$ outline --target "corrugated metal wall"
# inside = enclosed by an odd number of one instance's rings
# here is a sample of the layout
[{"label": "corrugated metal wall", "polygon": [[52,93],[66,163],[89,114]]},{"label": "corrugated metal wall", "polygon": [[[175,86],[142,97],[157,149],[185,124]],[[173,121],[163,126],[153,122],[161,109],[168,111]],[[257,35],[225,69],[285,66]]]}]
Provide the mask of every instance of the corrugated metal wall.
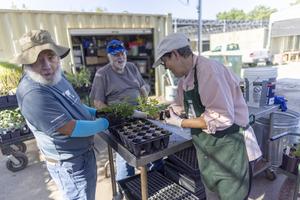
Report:
[{"label": "corrugated metal wall", "polygon": [[[38,11],[0,10],[0,60],[7,60],[14,56],[19,50],[18,40],[23,33],[33,29],[45,29],[49,30],[58,44],[68,46],[70,47],[69,40],[68,29],[89,28],[121,28],[154,28],[154,43],[157,44],[159,40],[171,30],[171,17],[166,15],[153,15],[131,14],[123,13],[119,14],[105,13],[94,13],[72,12]],[[71,61],[69,56],[64,62],[64,66]]]},{"label": "corrugated metal wall", "polygon": [[[10,59],[20,51],[18,40],[23,34],[29,30],[36,29],[44,29],[49,30],[58,44],[71,47],[68,29],[91,28],[99,29],[100,28],[116,28],[120,29],[125,28],[152,28],[154,31],[154,43],[155,45],[166,35],[172,31],[172,26],[171,15],[146,15],[142,14],[114,13],[95,13],[73,12],[51,11],[40,11],[18,10],[8,10],[0,10],[0,60],[8,61]],[[156,73],[156,88],[158,95],[162,88],[160,82],[161,73]],[[70,55],[63,60],[62,64],[67,70],[71,63]]]}]

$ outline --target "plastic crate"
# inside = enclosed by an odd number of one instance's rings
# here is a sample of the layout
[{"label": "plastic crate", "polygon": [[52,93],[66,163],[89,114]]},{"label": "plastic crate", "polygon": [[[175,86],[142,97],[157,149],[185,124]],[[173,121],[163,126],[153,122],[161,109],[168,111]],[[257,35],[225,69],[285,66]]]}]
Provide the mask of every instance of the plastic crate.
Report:
[{"label": "plastic crate", "polygon": [[146,120],[138,119],[132,119],[118,126],[111,127],[110,130],[122,143],[127,149],[135,155],[138,156],[149,154],[167,147],[169,142],[169,137],[171,134],[171,132],[165,130],[150,122]]},{"label": "plastic crate", "polygon": [[0,96],[0,110],[3,110],[9,108],[18,107],[18,105],[16,95],[9,95],[5,96]]},{"label": "plastic crate", "polygon": [[[198,198],[190,192],[172,181],[167,178],[161,174],[157,172],[153,171],[148,173],[148,200],[198,200]],[[118,181],[119,184],[125,193],[127,199],[134,200],[141,200],[141,186],[140,175],[137,175],[132,177]]]},{"label": "plastic crate", "polygon": [[168,156],[168,159],[171,160],[172,163],[179,166],[184,169],[185,173],[194,176],[199,177],[200,175],[196,151],[195,147],[190,147],[186,149],[185,149],[174,154]]}]

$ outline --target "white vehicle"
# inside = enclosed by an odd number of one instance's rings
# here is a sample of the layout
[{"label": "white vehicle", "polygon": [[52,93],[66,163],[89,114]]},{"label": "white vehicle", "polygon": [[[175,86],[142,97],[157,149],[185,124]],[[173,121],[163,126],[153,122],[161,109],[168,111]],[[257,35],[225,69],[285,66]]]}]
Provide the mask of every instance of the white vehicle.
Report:
[{"label": "white vehicle", "polygon": [[255,66],[259,63],[265,63],[266,65],[270,65],[272,64],[272,60],[273,58],[269,51],[266,49],[262,49],[260,50],[246,50],[242,51],[242,63],[251,66]]}]

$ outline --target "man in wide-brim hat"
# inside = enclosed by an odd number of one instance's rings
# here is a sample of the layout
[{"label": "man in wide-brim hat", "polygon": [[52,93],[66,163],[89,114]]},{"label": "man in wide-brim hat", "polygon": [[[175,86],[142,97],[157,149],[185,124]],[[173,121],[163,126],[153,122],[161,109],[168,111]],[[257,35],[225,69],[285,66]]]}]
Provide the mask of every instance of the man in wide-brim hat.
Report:
[{"label": "man in wide-brim hat", "polygon": [[69,54],[69,48],[57,45],[53,40],[49,32],[45,30],[33,30],[20,37],[21,53],[11,61],[24,66],[24,74],[18,86],[16,95],[21,112],[35,137],[39,148],[45,159],[49,173],[63,194],[65,199],[95,199],[95,192],[97,176],[97,167],[93,148],[94,140],[94,135],[106,129],[109,123],[105,118],[96,119],[96,109],[91,108],[81,103],[79,97],[61,72],[60,60]]}]

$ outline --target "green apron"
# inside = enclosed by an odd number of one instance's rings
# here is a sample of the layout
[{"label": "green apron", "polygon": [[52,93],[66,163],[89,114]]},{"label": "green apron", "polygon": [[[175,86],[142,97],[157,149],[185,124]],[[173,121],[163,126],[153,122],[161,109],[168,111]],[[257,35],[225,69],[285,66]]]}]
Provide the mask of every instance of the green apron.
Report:
[{"label": "green apron", "polygon": [[[243,200],[248,195],[249,187],[249,163],[244,140],[241,129],[235,124],[223,131],[218,131],[214,134],[208,134],[202,131],[202,129],[191,129],[192,139],[197,152],[197,157],[202,180],[208,189],[218,195],[221,200]],[[192,111],[197,118],[205,111],[205,107],[202,104],[198,90],[198,84],[196,68],[195,66],[194,81],[194,89],[184,92],[184,106],[186,114]]]}]

